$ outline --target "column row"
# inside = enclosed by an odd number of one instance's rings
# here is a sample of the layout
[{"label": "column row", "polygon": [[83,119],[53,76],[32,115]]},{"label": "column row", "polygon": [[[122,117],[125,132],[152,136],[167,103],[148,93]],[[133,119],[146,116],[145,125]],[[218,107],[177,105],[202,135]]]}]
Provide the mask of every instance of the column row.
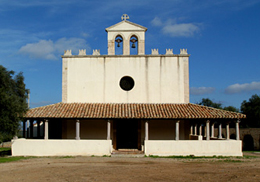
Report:
[{"label": "column row", "polygon": [[[210,140],[210,136],[212,138],[214,138],[214,127],[215,123],[214,121],[211,125],[211,130],[210,127],[210,121],[208,120],[206,121],[205,134],[206,140]],[[191,125],[190,130],[190,134],[193,135],[198,135],[202,136],[202,123],[198,124]],[[240,139],[239,134],[239,125],[240,121],[238,120],[237,119],[236,126],[236,140],[238,140]],[[219,123],[218,128],[218,139],[222,139],[222,123]],[[226,138],[227,140],[230,139],[229,122],[226,122]],[[197,128],[199,124],[199,134],[197,134]],[[210,134],[211,132],[211,136]]]}]

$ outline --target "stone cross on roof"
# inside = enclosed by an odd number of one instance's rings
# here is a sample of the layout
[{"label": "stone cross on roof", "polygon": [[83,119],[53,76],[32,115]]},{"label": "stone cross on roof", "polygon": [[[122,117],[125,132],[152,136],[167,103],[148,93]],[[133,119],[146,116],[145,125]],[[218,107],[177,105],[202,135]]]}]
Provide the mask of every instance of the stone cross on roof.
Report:
[{"label": "stone cross on roof", "polygon": [[121,17],[121,20],[124,21],[130,18],[129,17],[127,14],[123,14]]}]

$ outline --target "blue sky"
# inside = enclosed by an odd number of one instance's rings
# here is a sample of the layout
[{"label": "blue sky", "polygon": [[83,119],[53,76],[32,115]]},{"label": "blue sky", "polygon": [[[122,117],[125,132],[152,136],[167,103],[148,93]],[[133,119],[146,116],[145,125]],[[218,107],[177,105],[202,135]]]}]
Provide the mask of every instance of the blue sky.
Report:
[{"label": "blue sky", "polygon": [[231,105],[239,108],[242,101],[247,100],[254,94],[259,94],[260,88],[260,10],[260,0],[219,0],[215,1],[205,0],[146,0],[132,1],[124,0],[118,1],[110,0],[94,1],[72,0],[47,0],[41,1],[33,0],[0,0],[0,64],[11,70],[18,72],[22,71],[25,78],[26,87],[31,91],[30,107],[36,107],[61,102],[61,87],[62,71],[61,56],[66,49],[72,49],[72,53],[77,55],[79,49],[86,49],[87,54],[92,54],[92,49],[100,49],[101,54],[107,54],[107,36],[105,28],[120,22],[122,14],[128,14],[132,22],[139,24],[148,28],[146,35],[146,54],[151,54],[151,49],[158,48],[160,54],[165,54],[165,49],[171,48],[175,54],[179,54],[179,49],[187,48],[190,55],[190,102],[194,103],[198,102],[203,98],[209,98],[216,102],[220,102],[225,106]]}]

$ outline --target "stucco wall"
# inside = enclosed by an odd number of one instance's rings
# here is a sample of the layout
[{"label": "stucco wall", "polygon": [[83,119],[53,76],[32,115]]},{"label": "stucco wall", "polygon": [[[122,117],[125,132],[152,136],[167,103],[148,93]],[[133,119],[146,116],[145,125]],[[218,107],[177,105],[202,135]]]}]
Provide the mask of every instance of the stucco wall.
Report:
[{"label": "stucco wall", "polygon": [[12,140],[12,156],[63,156],[70,155],[68,156],[83,155],[96,155],[100,156],[105,155],[110,155],[112,151],[112,144],[111,140],[40,140],[18,139],[16,140]]},{"label": "stucco wall", "polygon": [[[189,103],[189,97],[188,57],[176,56],[171,56],[79,56],[63,57],[62,101],[70,103],[75,102],[104,103]],[[125,91],[120,88],[119,83],[120,79],[125,76],[129,76],[134,79],[135,85],[133,89],[129,91]]]},{"label": "stucco wall", "polygon": [[185,140],[173,141],[151,140],[146,140],[145,143],[145,154],[148,155],[169,156],[173,155],[178,156],[194,155],[195,156],[214,156],[212,155],[221,156],[242,156],[242,143],[241,141],[233,140],[226,140],[218,141],[220,140],[208,141],[199,141],[191,140],[193,141]]}]

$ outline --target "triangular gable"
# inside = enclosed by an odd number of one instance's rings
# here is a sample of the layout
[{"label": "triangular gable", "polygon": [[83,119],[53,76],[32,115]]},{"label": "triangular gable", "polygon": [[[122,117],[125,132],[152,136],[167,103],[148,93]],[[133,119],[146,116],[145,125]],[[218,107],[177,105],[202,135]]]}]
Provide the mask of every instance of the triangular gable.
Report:
[{"label": "triangular gable", "polygon": [[125,30],[132,31],[145,31],[143,32],[147,31],[147,28],[132,22],[128,21],[124,20],[126,21],[122,21],[118,23],[107,28],[106,29],[107,33],[109,31],[120,31],[122,30],[127,31]]}]

